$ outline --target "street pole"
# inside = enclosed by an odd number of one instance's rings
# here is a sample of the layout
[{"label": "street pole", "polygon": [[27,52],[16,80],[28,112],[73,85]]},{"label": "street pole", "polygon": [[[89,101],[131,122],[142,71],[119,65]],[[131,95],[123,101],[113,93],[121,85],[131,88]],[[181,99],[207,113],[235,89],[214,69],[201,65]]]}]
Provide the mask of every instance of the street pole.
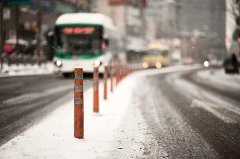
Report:
[{"label": "street pole", "polygon": [[19,6],[16,6],[15,9],[15,23],[16,37],[16,52],[18,55],[19,51]]},{"label": "street pole", "polygon": [[3,42],[4,44],[3,39],[4,41],[3,36],[3,0],[1,0],[0,3],[0,60],[1,64],[0,68],[2,73],[3,67]]},{"label": "street pole", "polygon": [[124,44],[124,48],[127,49],[128,34],[128,1],[126,0],[124,2],[124,15],[125,29]]},{"label": "street pole", "polygon": [[[240,1],[238,0],[236,0],[237,4],[236,3],[238,10],[237,24],[236,22],[237,25],[237,29],[239,29],[240,27]],[[238,53],[240,57],[240,44],[238,41]],[[228,2],[224,2],[226,3]],[[225,4],[225,5],[226,5],[227,4]],[[238,36],[238,38],[239,38],[239,37]],[[237,54],[237,53],[236,52],[236,54]]]},{"label": "street pole", "polygon": [[140,0],[139,2],[140,16],[141,24],[142,22],[141,33],[142,39],[145,40],[145,24],[144,9],[144,0]]},{"label": "street pole", "polygon": [[87,2],[88,7],[87,5],[87,12],[89,12],[90,14],[91,10],[92,1],[90,0]]},{"label": "street pole", "polygon": [[40,59],[38,58],[40,58],[41,46],[41,21],[42,23],[41,18],[41,0],[37,0],[37,53],[38,63]]}]

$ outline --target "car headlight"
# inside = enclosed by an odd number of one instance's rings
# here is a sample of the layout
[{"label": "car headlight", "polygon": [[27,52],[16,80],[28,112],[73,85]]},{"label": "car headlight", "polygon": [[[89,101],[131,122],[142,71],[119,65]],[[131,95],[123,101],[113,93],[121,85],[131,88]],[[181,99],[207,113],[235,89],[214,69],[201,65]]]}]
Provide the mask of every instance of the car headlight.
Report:
[{"label": "car headlight", "polygon": [[99,60],[95,60],[94,65],[95,66],[99,66],[103,63]]},{"label": "car headlight", "polygon": [[145,62],[142,64],[143,68],[148,68],[148,63]]},{"label": "car headlight", "polygon": [[62,61],[58,60],[57,61],[56,59],[55,64],[57,67],[61,67],[62,65]]},{"label": "car headlight", "polygon": [[155,68],[161,68],[162,66],[163,65],[159,62],[157,62],[155,66],[157,67]]},{"label": "car headlight", "polygon": [[204,67],[209,67],[209,62],[208,61],[204,61]]}]

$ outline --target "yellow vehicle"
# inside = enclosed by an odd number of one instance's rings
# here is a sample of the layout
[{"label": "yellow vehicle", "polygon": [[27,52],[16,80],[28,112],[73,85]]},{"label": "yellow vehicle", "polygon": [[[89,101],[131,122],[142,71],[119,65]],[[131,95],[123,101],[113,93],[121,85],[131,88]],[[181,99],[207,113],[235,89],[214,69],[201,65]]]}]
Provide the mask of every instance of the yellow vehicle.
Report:
[{"label": "yellow vehicle", "polygon": [[151,44],[149,45],[148,45],[146,50],[146,54],[142,56],[142,67],[145,68],[159,68],[167,66],[171,65],[170,64],[169,51],[169,47],[165,45],[155,44]]}]

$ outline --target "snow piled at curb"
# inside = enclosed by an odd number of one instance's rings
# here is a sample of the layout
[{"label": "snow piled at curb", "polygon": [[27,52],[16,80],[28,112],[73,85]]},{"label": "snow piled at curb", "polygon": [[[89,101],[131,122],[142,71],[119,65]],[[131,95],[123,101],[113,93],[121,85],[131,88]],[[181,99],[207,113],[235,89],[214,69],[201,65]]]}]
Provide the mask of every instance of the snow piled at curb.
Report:
[{"label": "snow piled at curb", "polygon": [[17,64],[19,65],[13,64],[9,66],[5,64],[3,65],[3,69],[1,74],[0,72],[0,77],[15,76],[33,75],[47,74],[51,74],[54,73],[54,67],[52,63],[50,61],[49,63],[45,63],[40,65],[36,64],[30,65],[32,64]]}]

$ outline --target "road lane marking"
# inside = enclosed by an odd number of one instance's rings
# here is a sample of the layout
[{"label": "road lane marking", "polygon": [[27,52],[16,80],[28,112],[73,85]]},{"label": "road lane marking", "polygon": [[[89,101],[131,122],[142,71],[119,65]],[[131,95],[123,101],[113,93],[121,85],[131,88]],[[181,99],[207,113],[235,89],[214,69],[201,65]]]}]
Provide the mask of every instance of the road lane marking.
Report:
[{"label": "road lane marking", "polygon": [[237,123],[237,121],[227,116],[213,108],[213,107],[217,107],[213,105],[214,104],[204,102],[196,99],[194,99],[191,104],[190,106],[194,108],[194,107],[201,108],[209,112],[221,120],[226,123]]}]

